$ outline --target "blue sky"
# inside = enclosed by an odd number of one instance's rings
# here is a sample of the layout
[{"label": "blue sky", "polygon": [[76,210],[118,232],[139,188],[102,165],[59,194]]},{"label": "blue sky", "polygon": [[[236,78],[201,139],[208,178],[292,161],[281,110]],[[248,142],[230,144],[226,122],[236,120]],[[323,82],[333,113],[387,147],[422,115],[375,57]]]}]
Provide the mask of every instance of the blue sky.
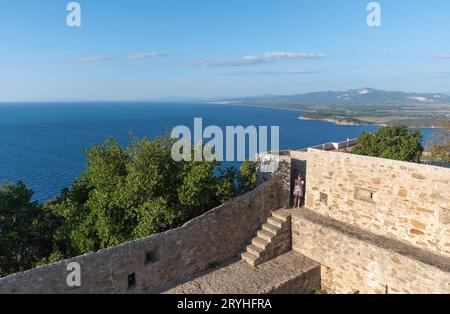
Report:
[{"label": "blue sky", "polygon": [[289,94],[327,90],[343,90],[362,87],[421,92],[450,92],[450,2],[446,0],[380,0],[382,11],[382,27],[370,29],[366,22],[368,0],[157,0],[79,0],[82,10],[82,28],[69,28],[66,24],[66,0],[0,0],[0,101],[85,100],[141,100],[167,96],[200,97],[226,97],[271,94]]}]

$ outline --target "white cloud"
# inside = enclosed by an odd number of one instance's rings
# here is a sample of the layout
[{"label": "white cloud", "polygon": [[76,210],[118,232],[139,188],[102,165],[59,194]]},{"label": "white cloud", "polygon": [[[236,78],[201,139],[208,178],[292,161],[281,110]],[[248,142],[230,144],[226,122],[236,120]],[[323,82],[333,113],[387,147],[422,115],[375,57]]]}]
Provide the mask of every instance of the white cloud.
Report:
[{"label": "white cloud", "polygon": [[84,57],[79,58],[78,61],[83,62],[95,62],[107,60],[111,59],[111,57],[104,55],[100,54],[96,54],[98,55],[95,55]]},{"label": "white cloud", "polygon": [[157,52],[138,52],[136,53],[131,54],[127,57],[132,60],[140,60],[144,59],[155,58],[164,57],[165,55],[161,53]]},{"label": "white cloud", "polygon": [[280,60],[303,60],[314,59],[318,60],[326,58],[326,54],[320,53],[291,52],[270,52],[259,55],[251,55],[245,56],[238,58],[230,58],[210,60],[201,60],[193,61],[186,64],[189,65],[194,66],[209,67],[234,66],[254,65],[268,63]]},{"label": "white cloud", "polygon": [[450,52],[448,53],[431,53],[427,55],[427,58],[432,59],[450,59]]},{"label": "white cloud", "polygon": [[281,75],[299,75],[314,74],[318,73],[318,72],[310,70],[305,70],[299,69],[301,70],[271,70],[253,71],[231,72],[223,74],[224,75],[229,76],[233,76],[258,75],[264,76]]}]

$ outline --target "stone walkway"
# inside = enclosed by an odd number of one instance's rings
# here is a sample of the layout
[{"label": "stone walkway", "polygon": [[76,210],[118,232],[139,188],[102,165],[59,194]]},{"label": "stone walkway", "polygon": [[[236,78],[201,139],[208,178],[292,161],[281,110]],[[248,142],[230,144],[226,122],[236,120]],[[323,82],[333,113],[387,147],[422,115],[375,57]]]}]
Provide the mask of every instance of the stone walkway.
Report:
[{"label": "stone walkway", "polygon": [[181,284],[163,292],[166,294],[260,294],[283,293],[312,293],[315,289],[320,288],[320,266],[311,260],[297,253],[292,251],[272,260],[256,267],[251,266],[242,260],[236,261],[217,269],[199,274],[192,280]]}]

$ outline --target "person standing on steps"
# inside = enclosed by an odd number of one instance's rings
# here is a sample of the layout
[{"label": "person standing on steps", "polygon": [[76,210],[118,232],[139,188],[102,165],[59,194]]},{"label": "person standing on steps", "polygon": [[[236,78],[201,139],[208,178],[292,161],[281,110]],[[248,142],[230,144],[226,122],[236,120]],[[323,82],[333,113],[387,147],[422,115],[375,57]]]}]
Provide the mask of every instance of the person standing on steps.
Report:
[{"label": "person standing on steps", "polygon": [[295,197],[294,204],[294,208],[298,208],[301,207],[303,198],[304,196],[304,190],[305,182],[303,177],[300,173],[295,181],[294,196]]}]

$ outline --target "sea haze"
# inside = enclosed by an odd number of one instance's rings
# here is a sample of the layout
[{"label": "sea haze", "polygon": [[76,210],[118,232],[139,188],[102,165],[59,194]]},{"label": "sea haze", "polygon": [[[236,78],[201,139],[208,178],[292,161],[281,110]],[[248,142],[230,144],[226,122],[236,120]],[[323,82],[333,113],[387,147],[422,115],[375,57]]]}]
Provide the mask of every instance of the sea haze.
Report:
[{"label": "sea haze", "polygon": [[[131,136],[152,138],[170,131],[172,127],[179,125],[193,126],[194,117],[203,117],[204,127],[209,125],[228,126],[280,126],[280,145],[282,149],[296,149],[331,141],[339,141],[358,136],[364,130],[375,131],[377,126],[340,126],[318,121],[301,121],[297,119],[302,112],[289,110],[232,105],[216,105],[200,103],[122,103],[80,103],[0,104],[0,183],[10,183],[22,180],[34,190],[34,199],[42,202],[58,195],[63,188],[69,187],[85,168],[85,149],[96,143],[101,143],[110,137],[115,137],[123,146],[130,142]],[[431,134],[432,130],[422,130],[427,139]]]}]

